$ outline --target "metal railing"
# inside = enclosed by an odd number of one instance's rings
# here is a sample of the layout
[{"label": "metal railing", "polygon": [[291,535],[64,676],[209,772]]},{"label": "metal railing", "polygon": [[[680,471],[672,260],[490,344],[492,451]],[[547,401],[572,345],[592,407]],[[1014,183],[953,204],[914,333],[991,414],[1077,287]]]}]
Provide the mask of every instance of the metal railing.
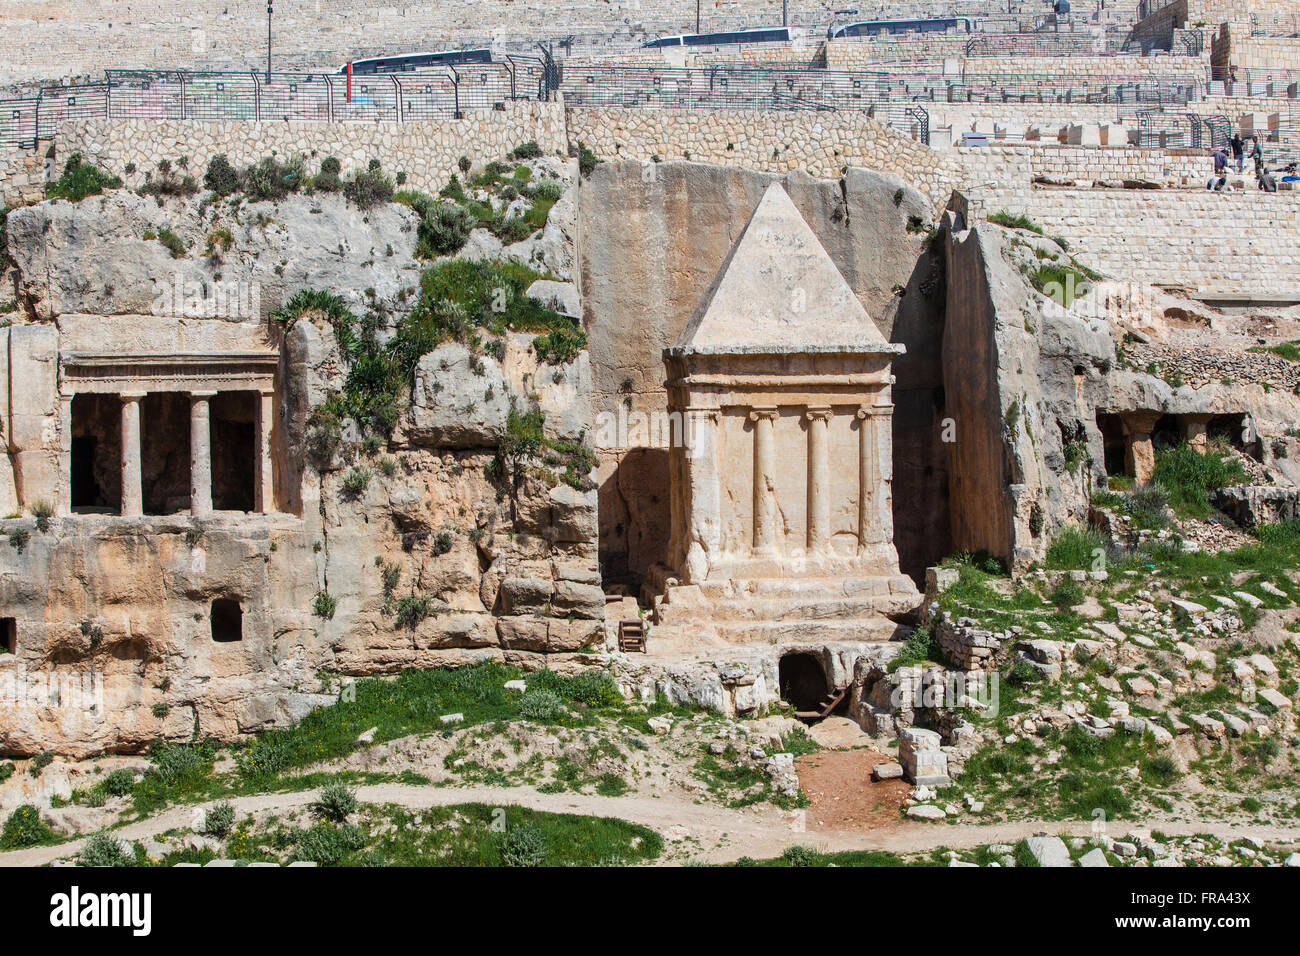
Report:
[{"label": "metal railing", "polygon": [[891,94],[889,74],[820,70],[684,67],[571,66],[564,68],[559,89],[568,108],[611,108],[821,110],[825,111],[864,110],[890,127],[926,144],[929,140],[928,111]]},{"label": "metal railing", "polygon": [[1062,75],[970,70],[950,74],[942,66],[908,65],[897,71],[845,71],[803,67],[679,67],[558,64],[545,53],[542,58],[509,56],[504,61],[401,73],[346,77],[335,73],[273,73],[269,81],[262,71],[229,72],[160,70],[107,70],[105,82],[76,86],[42,88],[35,97],[0,101],[0,144],[29,147],[53,134],[62,121],[89,118],[224,121],[401,122],[456,118],[468,110],[497,108],[514,99],[548,100],[560,92],[570,107],[872,111],[899,132],[928,142],[927,102],[1037,102],[1179,106],[1195,98],[1205,88],[1199,72],[1188,76],[1114,75],[1103,80],[1062,79]]},{"label": "metal railing", "polygon": [[1300,15],[1268,15],[1262,16],[1250,14],[1250,30],[1251,36],[1267,37],[1300,37]]},{"label": "metal railing", "polygon": [[1207,126],[1199,114],[1191,112],[1141,111],[1138,115],[1139,125],[1137,147],[1147,149],[1204,148],[1212,144],[1208,141],[1212,135],[1212,127]]},{"label": "metal railing", "polygon": [[1137,21],[1140,22],[1168,7],[1173,5],[1178,0],[1141,0],[1137,9]]}]

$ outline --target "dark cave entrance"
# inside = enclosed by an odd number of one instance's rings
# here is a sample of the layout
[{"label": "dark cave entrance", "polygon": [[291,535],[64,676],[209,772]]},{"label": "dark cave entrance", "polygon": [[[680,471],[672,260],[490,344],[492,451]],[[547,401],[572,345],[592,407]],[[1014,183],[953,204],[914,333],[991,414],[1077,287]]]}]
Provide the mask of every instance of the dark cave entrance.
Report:
[{"label": "dark cave entrance", "polygon": [[778,667],[778,680],[781,699],[785,700],[799,713],[820,713],[831,690],[823,668],[817,657],[810,653],[796,652],[781,656]]}]

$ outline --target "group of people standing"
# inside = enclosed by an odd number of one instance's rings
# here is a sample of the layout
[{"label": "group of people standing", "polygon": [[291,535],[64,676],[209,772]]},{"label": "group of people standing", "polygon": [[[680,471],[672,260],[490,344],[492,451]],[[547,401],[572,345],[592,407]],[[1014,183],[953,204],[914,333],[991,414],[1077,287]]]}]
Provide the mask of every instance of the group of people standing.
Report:
[{"label": "group of people standing", "polygon": [[[1276,183],[1265,167],[1263,150],[1258,138],[1255,134],[1250,137],[1250,146],[1248,154],[1246,141],[1239,132],[1233,134],[1229,144],[1237,174],[1243,173],[1246,156],[1253,160],[1255,173],[1260,189],[1269,192],[1277,192]],[[1229,164],[1228,154],[1223,147],[1218,147],[1213,154],[1214,174],[1206,188],[1221,192],[1225,187]]]}]

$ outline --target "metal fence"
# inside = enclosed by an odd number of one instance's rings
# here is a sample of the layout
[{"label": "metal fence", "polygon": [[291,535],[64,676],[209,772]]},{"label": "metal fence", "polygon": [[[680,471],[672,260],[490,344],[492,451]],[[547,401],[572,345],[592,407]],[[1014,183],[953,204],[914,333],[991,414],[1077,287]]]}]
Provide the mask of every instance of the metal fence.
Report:
[{"label": "metal fence", "polygon": [[891,95],[890,74],[823,70],[587,66],[563,68],[559,88],[566,106],[580,108],[749,109],[834,111],[863,110],[891,127],[926,144],[929,140],[928,113],[921,107]]},{"label": "metal fence", "polygon": [[1143,111],[1138,114],[1138,147],[1148,149],[1199,148],[1227,144],[1227,135],[1218,144],[1212,142],[1215,132],[1215,127],[1206,123],[1200,115],[1193,112]]},{"label": "metal fence", "polygon": [[1300,15],[1270,15],[1262,16],[1250,14],[1251,36],[1276,37],[1300,37]]},{"label": "metal fence", "polygon": [[793,67],[558,66],[549,58],[509,57],[505,61],[410,72],[347,77],[334,73],[272,73],[197,71],[107,71],[105,82],[79,86],[43,88],[35,97],[0,101],[0,144],[29,147],[54,133],[61,122],[83,118],[229,121],[403,122],[457,118],[467,110],[497,108],[514,99],[547,100],[559,92],[570,107],[867,111],[904,134],[928,143],[927,102],[1038,102],[1180,106],[1195,98],[1205,86],[1197,77],[1112,76],[1102,80],[1062,79],[1061,75],[969,70],[955,72],[913,64],[891,71],[846,71]]}]

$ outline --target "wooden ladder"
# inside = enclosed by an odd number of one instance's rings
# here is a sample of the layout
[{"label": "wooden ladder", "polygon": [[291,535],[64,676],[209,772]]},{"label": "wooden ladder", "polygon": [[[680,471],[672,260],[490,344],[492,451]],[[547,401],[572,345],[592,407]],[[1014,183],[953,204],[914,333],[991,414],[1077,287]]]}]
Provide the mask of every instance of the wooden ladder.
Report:
[{"label": "wooden ladder", "polygon": [[646,633],[644,623],[638,619],[619,620],[618,643],[620,651],[627,653],[637,652],[646,653]]},{"label": "wooden ladder", "polygon": [[795,717],[802,720],[819,720],[829,716],[845,697],[849,688],[847,686],[840,688],[836,688],[828,692],[821,702],[817,705],[817,709],[810,711],[796,711]]}]

